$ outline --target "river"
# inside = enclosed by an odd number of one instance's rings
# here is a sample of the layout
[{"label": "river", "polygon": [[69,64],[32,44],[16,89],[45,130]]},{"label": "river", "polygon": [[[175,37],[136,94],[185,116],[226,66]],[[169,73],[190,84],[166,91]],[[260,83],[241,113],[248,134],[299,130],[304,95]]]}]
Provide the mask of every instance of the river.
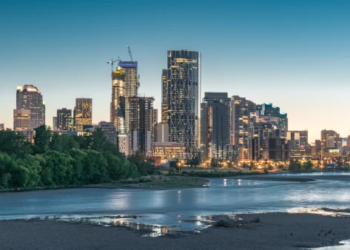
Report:
[{"label": "river", "polygon": [[[350,182],[344,181],[319,180],[311,182],[293,182],[249,180],[224,178],[226,179],[210,179],[211,188],[195,188],[163,190],[117,189],[101,189],[97,188],[85,189],[67,189],[0,193],[0,219],[11,219],[52,216],[58,216],[62,218],[71,218],[128,215],[136,215],[141,217],[132,220],[138,223],[167,226],[176,226],[178,230],[202,229],[206,225],[189,221],[206,215],[282,211],[282,212],[300,208],[319,208],[323,207],[334,208],[350,208]],[[327,175],[350,175],[350,173],[318,173],[316,174],[302,174],[311,176],[320,174]]]}]

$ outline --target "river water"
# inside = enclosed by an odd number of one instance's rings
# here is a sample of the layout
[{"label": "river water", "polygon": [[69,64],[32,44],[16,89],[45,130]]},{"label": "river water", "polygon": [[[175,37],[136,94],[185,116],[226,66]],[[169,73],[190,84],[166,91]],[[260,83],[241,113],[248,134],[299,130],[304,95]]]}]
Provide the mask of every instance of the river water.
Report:
[{"label": "river water", "polygon": [[[186,230],[201,229],[207,226],[205,222],[211,218],[207,215],[220,214],[229,214],[254,212],[288,211],[299,209],[328,207],[329,208],[350,208],[350,182],[344,181],[319,180],[312,182],[293,182],[248,180],[224,178],[226,179],[210,179],[211,187],[207,188],[189,188],[165,190],[117,189],[100,189],[96,188],[86,189],[68,189],[22,192],[0,193],[0,219],[13,219],[34,217],[57,216],[61,218],[98,218],[103,221],[118,215],[136,215],[138,218],[128,218],[120,219],[118,223],[145,224],[173,227],[177,230]],[[336,175],[350,175],[350,173],[333,173]],[[332,173],[323,173],[323,175],[331,175]],[[311,176],[319,174],[306,174]]]}]

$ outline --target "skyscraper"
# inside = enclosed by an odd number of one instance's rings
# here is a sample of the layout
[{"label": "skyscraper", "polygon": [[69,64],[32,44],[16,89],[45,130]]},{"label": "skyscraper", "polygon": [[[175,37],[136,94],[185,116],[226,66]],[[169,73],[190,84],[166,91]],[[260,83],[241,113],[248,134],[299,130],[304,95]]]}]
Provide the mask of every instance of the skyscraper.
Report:
[{"label": "skyscraper", "polygon": [[92,125],[92,99],[90,98],[76,98],[76,104],[74,110],[74,122],[75,130],[78,131],[83,131],[83,126],[86,125]]},{"label": "skyscraper", "polygon": [[248,148],[248,144],[250,129],[250,125],[253,120],[253,112],[255,115],[256,109],[256,105],[254,102],[247,100],[243,97],[237,96],[231,96],[231,119],[230,140],[230,144],[239,147]]},{"label": "skyscraper", "polygon": [[62,108],[57,110],[57,129],[60,130],[68,130],[71,121],[72,111],[70,109]]},{"label": "skyscraper", "polygon": [[112,72],[112,91],[111,112],[111,121],[114,125],[118,133],[125,133],[126,129],[125,128],[125,72],[119,69],[115,70],[117,71]]},{"label": "skyscraper", "polygon": [[108,122],[102,121],[98,124],[97,128],[100,128],[104,133],[104,134],[108,140],[114,144],[118,143],[117,142],[117,138],[116,129],[113,123],[112,122]]},{"label": "skyscraper", "polygon": [[161,122],[163,123],[167,123],[168,121],[168,100],[167,102],[168,96],[168,71],[167,69],[163,69],[162,72],[162,99],[161,103],[162,107],[162,117]]},{"label": "skyscraper", "polygon": [[57,130],[57,117],[53,117],[53,125],[52,130],[55,131]]},{"label": "skyscraper", "polygon": [[31,85],[25,85],[22,87],[17,87],[16,102],[16,109],[25,109],[30,110],[30,129],[34,129],[42,125],[45,125],[45,103],[44,103],[42,95],[39,90],[35,86]]},{"label": "skyscraper", "polygon": [[3,123],[0,123],[0,131],[5,129],[5,127]]},{"label": "skyscraper", "polygon": [[226,160],[227,158],[230,142],[230,100],[227,93],[218,93],[206,92],[201,105],[201,140],[202,146],[204,150],[204,158],[207,159]]},{"label": "skyscraper", "polygon": [[[137,96],[137,92],[139,85],[138,80],[137,69],[137,65],[138,67],[137,61],[120,61],[118,69],[121,70],[125,75],[125,100],[128,100],[129,98]],[[126,133],[129,133],[130,123],[130,103],[129,101],[125,101],[125,125]]]},{"label": "skyscraper", "polygon": [[32,123],[31,116],[31,111],[28,109],[15,109],[13,115],[14,113],[14,131],[20,131],[20,132],[29,130],[33,129],[31,127]]},{"label": "skyscraper", "polygon": [[197,157],[200,144],[200,111],[201,75],[201,57],[200,52],[184,50],[173,50],[168,52],[168,60],[167,79],[168,83],[167,96],[167,101],[169,132],[170,141],[175,142],[184,143],[186,148],[186,152],[190,158]]},{"label": "skyscraper", "polygon": [[149,157],[152,153],[153,142],[153,137],[154,114],[153,105],[154,97],[136,97],[136,96],[128,99],[130,110],[130,125],[131,145],[131,149],[132,153],[139,152]]}]

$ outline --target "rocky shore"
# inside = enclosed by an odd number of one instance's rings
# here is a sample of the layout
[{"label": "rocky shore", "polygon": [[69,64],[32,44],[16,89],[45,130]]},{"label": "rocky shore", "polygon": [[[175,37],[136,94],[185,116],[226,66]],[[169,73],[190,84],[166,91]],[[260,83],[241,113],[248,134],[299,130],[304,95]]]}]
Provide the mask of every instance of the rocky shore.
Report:
[{"label": "rocky shore", "polygon": [[213,226],[198,233],[185,232],[180,234],[171,234],[156,238],[146,237],[141,237],[141,232],[123,227],[106,227],[81,223],[70,223],[45,220],[32,220],[0,221],[0,248],[6,250],[26,249],[30,250],[87,249],[116,249],[131,250],[135,249],[152,250],[163,249],[176,250],[189,249],[193,250],[214,249],[222,250],[229,249],[260,250],[286,250],[311,248],[338,244],[341,240],[350,239],[350,217],[337,217],[308,214],[268,213],[266,214],[249,214],[237,215],[240,219],[232,219],[226,216],[213,216]]}]

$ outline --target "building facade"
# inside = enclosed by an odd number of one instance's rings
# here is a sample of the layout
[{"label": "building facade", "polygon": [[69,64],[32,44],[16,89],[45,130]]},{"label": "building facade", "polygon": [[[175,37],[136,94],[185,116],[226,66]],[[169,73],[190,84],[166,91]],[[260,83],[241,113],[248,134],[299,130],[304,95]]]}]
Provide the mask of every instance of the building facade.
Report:
[{"label": "building facade", "polygon": [[157,138],[156,142],[169,142],[169,127],[168,123],[158,123],[157,128]]},{"label": "building facade", "polygon": [[162,77],[161,81],[162,85],[162,99],[161,103],[162,109],[162,113],[161,122],[163,123],[167,123],[168,121],[168,83],[168,71],[167,69],[163,69],[162,72]]},{"label": "building facade", "polygon": [[283,137],[280,131],[277,127],[272,124],[260,123],[255,123],[254,126],[251,126],[251,136],[249,146],[249,156],[250,160],[257,161],[262,160],[281,161],[285,161],[289,159],[289,153],[287,140]]},{"label": "building facade", "polygon": [[78,131],[82,132],[83,130],[84,125],[92,125],[92,99],[90,98],[77,98],[76,100],[76,104],[74,110],[74,127],[76,131]]},{"label": "building facade", "polygon": [[102,121],[98,124],[97,128],[100,128],[104,133],[104,134],[108,140],[114,144],[117,144],[117,132],[115,127],[113,123],[114,122],[108,122]]},{"label": "building facade", "polygon": [[167,107],[169,130],[169,140],[173,142],[184,143],[189,158],[197,157],[198,155],[200,144],[200,104],[201,100],[200,96],[201,92],[201,57],[200,52],[183,50],[170,50],[168,54],[167,81],[168,81],[167,96]]},{"label": "building facade", "polygon": [[72,117],[72,110],[64,108],[57,110],[57,130],[69,130],[70,125]]},{"label": "building facade", "polygon": [[31,110],[27,109],[15,109],[13,113],[14,129],[14,131],[23,131],[32,130],[32,129]]},{"label": "building facade", "polygon": [[114,125],[118,133],[126,133],[125,124],[125,72],[120,69],[115,70],[117,71],[112,72],[112,91],[111,112],[111,121]]},{"label": "building facade", "polygon": [[228,157],[230,141],[230,99],[226,93],[220,93],[206,92],[201,105],[201,141],[203,152],[203,158],[207,160],[213,158],[217,160],[226,160]]},{"label": "building facade", "polygon": [[16,98],[16,108],[17,110],[22,109],[30,110],[30,129],[34,129],[42,125],[45,125],[45,104],[43,100],[43,97],[41,93],[38,89],[38,88],[32,85],[25,85],[22,87],[17,87]]},{"label": "building facade", "polygon": [[3,123],[0,123],[0,131],[5,129],[5,127]]},{"label": "building facade", "polygon": [[231,113],[230,117],[231,121],[230,136],[230,144],[239,147],[248,148],[249,132],[250,124],[253,118],[252,118],[256,111],[256,105],[254,102],[250,101],[245,98],[237,96],[231,96],[231,107],[230,113]]},{"label": "building facade", "polygon": [[130,119],[129,126],[131,146],[131,154],[138,152],[147,156],[152,156],[152,149],[154,141],[153,129],[154,127],[154,112],[153,107],[154,97],[134,97],[128,98],[128,101],[130,109]]}]

